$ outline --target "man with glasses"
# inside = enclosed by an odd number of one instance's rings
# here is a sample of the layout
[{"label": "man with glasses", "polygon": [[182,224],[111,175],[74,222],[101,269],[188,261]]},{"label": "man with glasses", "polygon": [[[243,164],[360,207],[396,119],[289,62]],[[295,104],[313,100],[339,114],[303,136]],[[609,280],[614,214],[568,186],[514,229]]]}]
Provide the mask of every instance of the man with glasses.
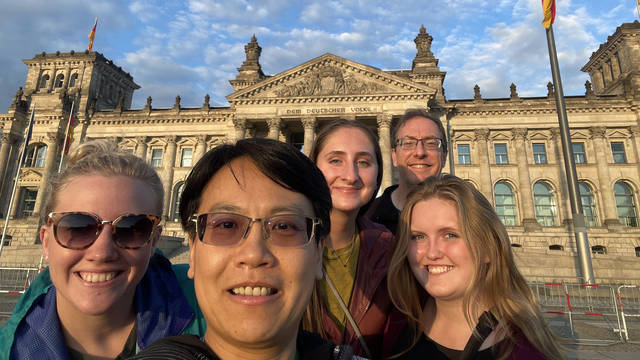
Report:
[{"label": "man with glasses", "polygon": [[408,194],[415,186],[431,176],[440,174],[445,163],[447,154],[447,143],[445,130],[440,120],[435,116],[421,109],[408,109],[395,126],[392,135],[392,158],[394,167],[398,167],[398,184],[390,186],[384,190],[383,194],[372,203],[366,214],[372,221],[382,224],[396,234],[398,218],[406,200]]},{"label": "man with glasses", "polygon": [[[274,140],[253,138],[241,140],[234,145],[223,145],[209,151],[195,166],[187,179],[180,203],[180,217],[182,226],[189,239],[190,253],[188,276],[193,279],[198,303],[208,326],[203,338],[190,335],[165,338],[141,352],[135,359],[171,358],[176,359],[271,359],[275,358],[300,359],[351,359],[351,348],[337,346],[315,335],[300,330],[300,324],[314,289],[315,281],[322,277],[323,239],[329,234],[330,224],[331,196],[323,174],[303,153],[288,145]],[[305,323],[306,328],[318,329],[320,325]]]}]

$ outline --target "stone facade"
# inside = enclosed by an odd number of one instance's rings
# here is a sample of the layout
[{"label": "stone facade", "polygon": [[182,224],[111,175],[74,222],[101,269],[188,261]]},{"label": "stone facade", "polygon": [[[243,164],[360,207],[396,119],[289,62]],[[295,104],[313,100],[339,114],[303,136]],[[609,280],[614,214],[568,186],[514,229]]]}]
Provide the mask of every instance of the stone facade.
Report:
[{"label": "stone facade", "polygon": [[[261,50],[255,35],[245,47],[246,58],[239,68],[237,77],[230,81],[234,91],[227,97],[230,107],[211,107],[208,94],[200,108],[182,108],[179,95],[172,108],[155,109],[150,96],[143,109],[131,109],[132,92],[139,88],[130,75],[97,52],[41,54],[23,62],[29,67],[23,91],[21,87],[7,113],[0,114],[0,216],[11,218],[8,234],[12,237],[3,247],[0,263],[32,263],[38,258],[37,231],[47,180],[57,170],[72,102],[76,110],[77,125],[74,129],[72,147],[94,137],[113,139],[123,148],[149,161],[158,171],[166,187],[163,247],[177,261],[185,260],[185,245],[177,218],[177,202],[190,168],[209,148],[246,137],[267,137],[291,143],[308,154],[318,128],[334,118],[358,119],[378,133],[383,154],[383,188],[393,183],[396,175],[391,163],[391,128],[407,108],[426,108],[439,116],[448,132],[450,155],[445,171],[467,179],[493,202],[507,226],[523,272],[529,275],[576,276],[575,246],[553,87],[550,83],[546,96],[520,97],[512,83],[509,98],[485,99],[476,84],[473,99],[447,100],[442,86],[446,73],[441,71],[431,48],[432,38],[422,26],[415,40],[417,52],[411,69],[385,71],[328,53],[272,76],[264,74],[259,61]],[[593,248],[596,277],[640,279],[640,232],[638,217],[640,174],[640,22],[623,24],[591,57],[582,69],[590,75],[584,95],[565,97],[577,169],[587,221],[589,241]],[[16,201],[9,207],[13,179],[32,105],[36,107],[33,135],[27,153],[27,162],[19,176]],[[615,264],[625,264],[624,272]]]}]

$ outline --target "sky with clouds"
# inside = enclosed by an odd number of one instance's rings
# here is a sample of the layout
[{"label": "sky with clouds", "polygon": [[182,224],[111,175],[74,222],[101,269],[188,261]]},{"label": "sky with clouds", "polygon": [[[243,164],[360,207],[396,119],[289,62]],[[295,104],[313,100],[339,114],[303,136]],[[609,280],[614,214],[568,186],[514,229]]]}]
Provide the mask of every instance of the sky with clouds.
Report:
[{"label": "sky with clouds", "polygon": [[[547,95],[546,83],[551,80],[545,32],[541,25],[542,13],[540,0],[421,0],[382,1],[376,0],[308,0],[299,2],[279,0],[131,0],[92,1],[80,0],[0,0],[0,113],[6,111],[18,87],[24,84],[27,68],[21,61],[42,52],[84,51],[88,44],[88,36],[96,16],[100,19],[93,49],[100,52],[127,71],[141,87],[134,95],[133,108],[143,108],[147,96],[152,96],[155,108],[171,107],[179,93],[184,107],[202,105],[205,94],[210,94],[212,105],[227,105],[225,96],[233,92],[228,80],[234,79],[244,58],[244,46],[255,33],[262,50],[260,61],[265,74],[274,75],[325,53],[330,53],[364,64],[386,70],[410,68],[417,49],[413,41],[422,23],[433,38],[432,49],[442,71],[447,71],[444,85],[447,99],[473,98],[473,85],[478,84],[484,98],[509,97],[509,84],[516,83],[520,97]],[[638,19],[634,0],[558,0],[554,30],[565,95],[584,94],[584,83],[589,77],[579,70],[598,47],[620,24]]]}]

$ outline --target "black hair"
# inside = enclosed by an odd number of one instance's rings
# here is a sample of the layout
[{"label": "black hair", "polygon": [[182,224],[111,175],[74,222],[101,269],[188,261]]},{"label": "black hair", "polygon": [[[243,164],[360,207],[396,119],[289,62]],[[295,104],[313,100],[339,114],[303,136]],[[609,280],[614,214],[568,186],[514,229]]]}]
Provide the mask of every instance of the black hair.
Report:
[{"label": "black hair", "polygon": [[195,223],[190,220],[200,206],[202,192],[211,179],[222,167],[227,166],[235,159],[242,157],[248,157],[262,173],[277,184],[288,190],[303,194],[311,203],[316,217],[320,218],[320,224],[315,228],[316,242],[327,236],[330,230],[330,213],[332,205],[330,192],[323,174],[309,158],[292,146],[276,140],[260,138],[241,139],[234,144],[220,145],[207,152],[197,163],[193,168],[186,181],[180,200],[179,212],[182,228],[190,236],[191,240],[195,239]]}]

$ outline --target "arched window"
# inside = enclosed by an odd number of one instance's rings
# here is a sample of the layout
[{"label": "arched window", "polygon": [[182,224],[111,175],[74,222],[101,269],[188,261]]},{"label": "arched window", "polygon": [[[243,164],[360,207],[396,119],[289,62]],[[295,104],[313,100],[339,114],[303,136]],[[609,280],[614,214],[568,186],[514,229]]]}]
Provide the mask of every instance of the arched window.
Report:
[{"label": "arched window", "polygon": [[593,193],[591,187],[586,183],[582,181],[578,182],[582,205],[584,215],[586,224],[589,227],[593,227],[597,226],[597,219],[595,203]]},{"label": "arched window", "polygon": [[621,181],[614,184],[614,192],[619,220],[623,225],[634,227],[638,227],[637,214],[633,191],[629,185]]},{"label": "arched window", "polygon": [[517,224],[516,217],[516,211],[515,200],[512,188],[509,184],[503,181],[498,181],[494,187],[494,191],[496,211],[499,217],[505,226],[514,226]]},{"label": "arched window", "polygon": [[48,87],[48,83],[50,79],[50,77],[48,74],[44,74],[41,78],[40,84],[39,87],[41,89],[47,89]]},{"label": "arched window", "polygon": [[71,88],[75,87],[77,82],[78,77],[78,73],[73,73],[70,79],[69,86]]},{"label": "arched window", "polygon": [[591,247],[593,255],[594,254],[601,254],[605,255],[607,254],[607,250],[605,246],[599,245],[595,245]]},{"label": "arched window", "polygon": [[27,150],[27,153],[25,161],[23,165],[25,167],[33,167],[40,168],[44,167],[46,159],[47,151],[48,148],[47,145],[41,143],[37,143],[29,146]]},{"label": "arched window", "polygon": [[563,251],[564,249],[565,248],[561,245],[554,244],[549,246],[549,250]]},{"label": "arched window", "polygon": [[174,221],[179,221],[179,213],[180,201],[184,187],[184,182],[180,182],[182,183],[177,184],[174,189],[172,202],[173,204],[171,219]]},{"label": "arched window", "polygon": [[635,247],[635,253],[636,257],[640,257],[640,247]]},{"label": "arched window", "polygon": [[542,226],[556,226],[556,206],[551,187],[547,184],[543,182],[538,182],[533,186],[535,208],[537,221]]},{"label": "arched window", "polygon": [[64,75],[62,74],[58,74],[55,81],[54,87],[56,88],[60,88],[63,86],[64,80]]}]

